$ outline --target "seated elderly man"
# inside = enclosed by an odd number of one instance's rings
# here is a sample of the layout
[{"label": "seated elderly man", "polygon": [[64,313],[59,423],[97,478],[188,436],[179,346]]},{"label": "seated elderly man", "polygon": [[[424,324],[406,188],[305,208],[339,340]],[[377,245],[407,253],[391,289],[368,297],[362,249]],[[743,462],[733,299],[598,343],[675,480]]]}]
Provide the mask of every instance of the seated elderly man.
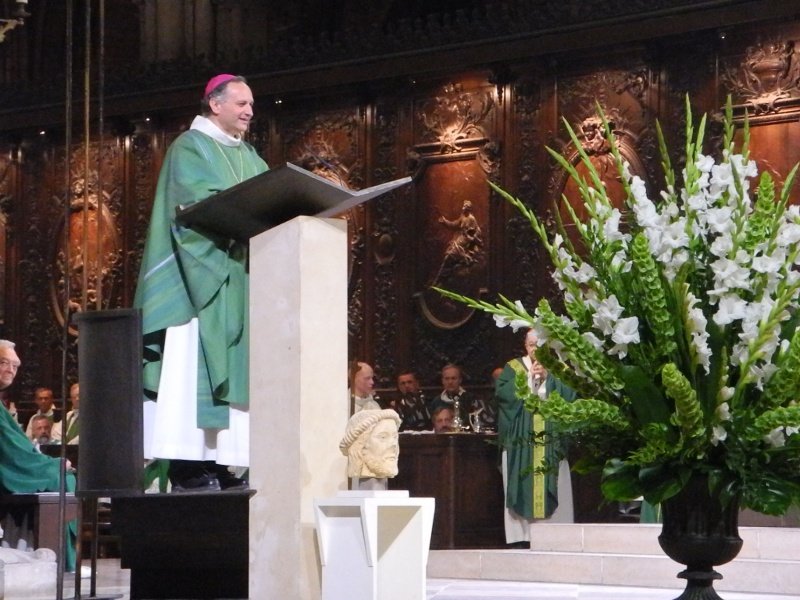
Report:
[{"label": "seated elderly man", "polygon": [[447,406],[453,409],[454,417],[453,426],[459,428],[469,426],[469,413],[475,410],[475,399],[472,394],[462,387],[462,371],[460,367],[454,364],[448,364],[441,370],[441,377],[443,388],[442,393],[434,398],[430,408],[434,411],[441,406]]},{"label": "seated elderly man", "polygon": [[397,461],[399,453],[398,430],[401,420],[393,409],[381,409],[379,410],[363,410],[356,413],[349,420],[344,436],[339,445],[340,451],[348,457],[348,476],[356,478],[384,478],[396,476],[398,471]]},{"label": "seated elderly man", "polygon": [[52,436],[52,429],[53,425],[49,418],[45,415],[34,415],[31,420],[31,428],[34,447],[38,448],[40,445],[50,443]]},{"label": "seated elderly man", "polygon": [[[9,493],[18,493],[55,492],[59,490],[61,469],[60,460],[46,456],[36,451],[16,421],[5,407],[0,407],[0,490]],[[21,363],[15,349],[15,344],[7,340],[0,340],[0,389],[5,389],[13,383]],[[75,558],[76,522],[72,521],[67,525],[66,566],[67,571],[74,570]],[[75,478],[73,474],[67,473],[65,484],[68,491],[75,491]]]}]

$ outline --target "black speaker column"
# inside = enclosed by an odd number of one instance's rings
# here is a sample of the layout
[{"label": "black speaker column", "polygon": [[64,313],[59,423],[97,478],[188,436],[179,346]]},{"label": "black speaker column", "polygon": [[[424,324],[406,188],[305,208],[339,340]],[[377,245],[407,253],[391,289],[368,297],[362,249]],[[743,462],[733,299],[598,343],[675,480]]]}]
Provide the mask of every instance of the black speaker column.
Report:
[{"label": "black speaker column", "polygon": [[143,447],[142,334],[141,312],[137,309],[118,309],[113,310],[81,312],[72,316],[78,328],[78,367],[80,390],[80,442],[77,496],[92,497],[109,497],[141,493],[143,484]]}]

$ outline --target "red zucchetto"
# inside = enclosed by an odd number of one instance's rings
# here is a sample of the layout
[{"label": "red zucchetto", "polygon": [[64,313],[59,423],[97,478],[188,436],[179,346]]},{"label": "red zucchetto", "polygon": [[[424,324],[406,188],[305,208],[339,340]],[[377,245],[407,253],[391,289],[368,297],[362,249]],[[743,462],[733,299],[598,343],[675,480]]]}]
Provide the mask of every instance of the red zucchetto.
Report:
[{"label": "red zucchetto", "polygon": [[205,90],[204,97],[208,97],[210,93],[214,91],[217,87],[231,80],[236,78],[237,76],[230,74],[219,74],[210,79],[206,85]]}]

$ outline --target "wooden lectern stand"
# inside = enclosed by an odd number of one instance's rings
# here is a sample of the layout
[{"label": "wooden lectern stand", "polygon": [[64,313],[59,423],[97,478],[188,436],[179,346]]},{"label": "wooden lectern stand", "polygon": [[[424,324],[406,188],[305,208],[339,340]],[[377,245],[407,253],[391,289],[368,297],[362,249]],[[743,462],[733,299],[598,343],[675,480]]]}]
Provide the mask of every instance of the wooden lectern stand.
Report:
[{"label": "wooden lectern stand", "polygon": [[256,492],[249,503],[249,597],[317,600],[320,596],[320,567],[315,540],[314,497],[333,497],[339,490],[347,490],[346,459],[337,449],[350,413],[346,385],[347,361],[347,228],[344,219],[322,219],[409,183],[410,177],[355,192],[289,164],[251,179],[180,212],[178,222],[235,239],[250,238],[250,487]]}]

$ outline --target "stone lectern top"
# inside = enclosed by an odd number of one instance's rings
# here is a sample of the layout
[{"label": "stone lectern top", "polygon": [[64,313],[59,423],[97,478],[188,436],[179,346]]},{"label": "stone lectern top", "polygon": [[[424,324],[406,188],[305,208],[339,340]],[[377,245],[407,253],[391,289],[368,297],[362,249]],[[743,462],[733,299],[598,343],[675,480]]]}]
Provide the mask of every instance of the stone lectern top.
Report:
[{"label": "stone lectern top", "polygon": [[177,223],[202,231],[207,231],[231,239],[246,241],[262,232],[299,216],[330,217],[341,213],[365,201],[384,194],[410,182],[410,176],[360,190],[351,190],[293,164],[287,163],[279,167],[265,172],[189,206],[178,208],[176,218]]}]

